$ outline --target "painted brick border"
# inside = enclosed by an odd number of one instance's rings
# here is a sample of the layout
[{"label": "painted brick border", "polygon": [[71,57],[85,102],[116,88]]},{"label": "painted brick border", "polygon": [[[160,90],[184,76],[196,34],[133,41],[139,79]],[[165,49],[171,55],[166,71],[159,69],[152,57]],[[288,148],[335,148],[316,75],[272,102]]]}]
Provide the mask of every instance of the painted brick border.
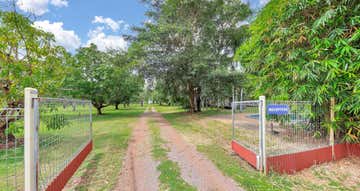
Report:
[{"label": "painted brick border", "polygon": [[[274,171],[279,173],[283,173],[292,174],[296,172],[310,167],[314,165],[332,161],[332,150],[331,146],[327,146],[329,147],[325,147],[306,151],[288,154],[267,157],[267,171]],[[348,144],[344,143],[342,144],[338,144],[334,146],[335,156],[335,160],[339,160],[351,156],[360,156],[360,144]],[[256,168],[256,154],[242,146],[235,141],[232,141],[232,148],[239,156],[245,160],[254,167]]]},{"label": "painted brick border", "polygon": [[93,147],[93,143],[91,140],[84,148],[70,163],[51,183],[46,189],[46,191],[61,191],[69,180],[73,175],[91,151]]},{"label": "painted brick border", "polygon": [[[332,161],[332,150],[331,146],[327,147],[301,152],[295,153],[276,156],[268,157],[267,158],[268,171],[271,170],[279,173],[283,173],[292,174],[296,172],[310,167],[316,164],[326,163]],[[335,160],[339,160],[353,155],[360,156],[360,144],[348,144],[345,143],[341,144],[337,144],[334,146],[335,156]]]},{"label": "painted brick border", "polygon": [[252,151],[242,146],[235,141],[232,141],[231,143],[233,151],[239,155],[239,156],[245,160],[251,165],[255,168],[257,168],[257,154]]}]

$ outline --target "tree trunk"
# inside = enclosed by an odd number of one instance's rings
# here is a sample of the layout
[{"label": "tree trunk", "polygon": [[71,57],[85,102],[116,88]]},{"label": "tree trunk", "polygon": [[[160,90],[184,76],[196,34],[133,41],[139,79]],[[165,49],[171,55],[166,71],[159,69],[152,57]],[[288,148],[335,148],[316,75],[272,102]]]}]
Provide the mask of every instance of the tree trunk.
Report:
[{"label": "tree trunk", "polygon": [[115,105],[115,110],[119,110],[119,106],[118,108],[119,104],[117,102]]},{"label": "tree trunk", "polygon": [[102,115],[103,114],[102,111],[102,107],[96,107],[97,111],[97,115]]},{"label": "tree trunk", "polygon": [[197,112],[201,112],[201,97],[200,96],[201,92],[201,88],[199,86],[196,92],[196,108]]},{"label": "tree trunk", "polygon": [[195,105],[194,101],[195,101],[194,99],[195,95],[194,88],[191,83],[187,83],[189,84],[186,86],[188,86],[189,100],[189,111],[190,113],[194,113],[195,111]]}]

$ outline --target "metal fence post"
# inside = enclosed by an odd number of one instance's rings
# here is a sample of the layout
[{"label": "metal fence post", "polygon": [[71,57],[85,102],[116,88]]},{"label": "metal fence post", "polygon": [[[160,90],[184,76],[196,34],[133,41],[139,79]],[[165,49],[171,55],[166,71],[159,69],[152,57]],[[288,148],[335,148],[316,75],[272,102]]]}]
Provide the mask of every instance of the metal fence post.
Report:
[{"label": "metal fence post", "polygon": [[24,153],[25,173],[25,191],[36,191],[37,189],[37,151],[36,153],[37,145],[36,147],[37,139],[36,124],[37,122],[35,113],[37,112],[34,106],[34,98],[38,98],[38,90],[31,88],[25,88],[24,95],[24,128],[25,132],[24,139],[25,149]]},{"label": "metal fence post", "polygon": [[[243,88],[241,88],[240,95],[240,101],[243,101]],[[243,111],[243,107],[241,105],[240,107],[240,111]]]},{"label": "metal fence post", "polygon": [[235,114],[234,110],[235,100],[235,89],[233,85],[233,87],[232,91],[233,89],[232,101],[231,105],[232,111],[232,140],[234,140],[235,136],[235,125],[234,127],[235,123],[235,118],[234,114]]},{"label": "metal fence post", "polygon": [[[335,150],[334,146],[335,144],[334,131],[333,126],[331,126],[329,136],[330,136],[329,141],[332,148],[332,160],[335,160]],[[335,121],[335,99],[333,96],[330,101],[330,120],[332,124],[333,125]]]},{"label": "metal fence post", "polygon": [[262,165],[262,169],[265,175],[266,175],[267,171],[266,160],[266,100],[265,96],[260,96],[259,98],[261,107],[260,114],[261,124],[260,122],[261,130],[261,142],[260,140],[261,146],[261,155]]}]

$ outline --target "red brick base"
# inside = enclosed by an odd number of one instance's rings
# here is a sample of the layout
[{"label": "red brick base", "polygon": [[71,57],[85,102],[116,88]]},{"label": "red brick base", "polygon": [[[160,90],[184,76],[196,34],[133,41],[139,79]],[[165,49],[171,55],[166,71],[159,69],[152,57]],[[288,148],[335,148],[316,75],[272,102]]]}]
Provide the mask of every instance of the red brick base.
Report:
[{"label": "red brick base", "polygon": [[257,168],[257,155],[252,151],[242,146],[235,141],[232,141],[231,146],[232,144],[232,149],[242,158],[247,161],[247,162],[255,168]]},{"label": "red brick base", "polygon": [[84,148],[70,163],[51,183],[46,189],[46,191],[61,191],[69,180],[73,175],[91,151],[93,146],[92,141],[90,141]]},{"label": "red brick base", "polygon": [[[304,169],[310,167],[315,164],[319,164],[332,161],[332,147],[325,147],[323,148],[315,149],[301,152],[276,156],[267,157],[267,171],[274,171],[280,173],[284,173],[291,174]],[[360,156],[360,144],[347,144],[338,144],[334,146],[335,156],[334,160],[339,160],[346,157],[353,155]],[[240,145],[236,142],[232,140],[232,149],[241,157],[247,161],[256,168],[256,154]]]}]

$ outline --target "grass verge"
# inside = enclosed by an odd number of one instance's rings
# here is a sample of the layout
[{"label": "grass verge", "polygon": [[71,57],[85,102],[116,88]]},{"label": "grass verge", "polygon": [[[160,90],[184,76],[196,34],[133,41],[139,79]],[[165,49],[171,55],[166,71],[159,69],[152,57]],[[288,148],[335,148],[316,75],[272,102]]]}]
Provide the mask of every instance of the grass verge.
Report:
[{"label": "grass verge", "polygon": [[168,149],[163,145],[166,143],[160,136],[160,128],[157,126],[155,121],[151,120],[148,123],[150,127],[152,140],[152,155],[160,164],[156,167],[160,173],[159,179],[160,181],[160,190],[173,191],[195,191],[196,189],[183,180],[180,173],[180,169],[177,163],[168,159],[167,156]]}]

